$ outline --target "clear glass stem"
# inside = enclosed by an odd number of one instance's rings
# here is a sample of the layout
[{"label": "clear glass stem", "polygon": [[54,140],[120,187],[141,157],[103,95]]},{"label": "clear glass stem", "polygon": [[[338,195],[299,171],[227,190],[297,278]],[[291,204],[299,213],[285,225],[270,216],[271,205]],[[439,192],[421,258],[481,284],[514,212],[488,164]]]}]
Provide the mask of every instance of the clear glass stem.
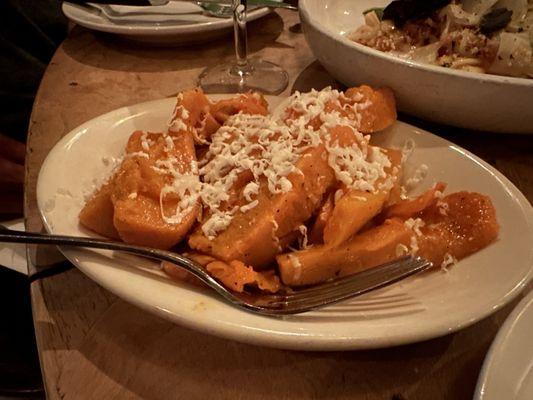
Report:
[{"label": "clear glass stem", "polygon": [[247,52],[247,29],[246,25],[247,15],[247,0],[233,0],[233,15],[234,27],[235,47],[237,66],[240,71],[237,71],[241,74],[245,73],[248,69]]},{"label": "clear glass stem", "polygon": [[270,94],[280,94],[287,86],[289,81],[287,73],[284,69],[273,63],[255,57],[247,60],[247,0],[231,0],[233,14],[235,50],[236,60],[227,63],[217,64],[204,70],[198,78],[198,84],[207,93],[241,93],[252,91]]}]

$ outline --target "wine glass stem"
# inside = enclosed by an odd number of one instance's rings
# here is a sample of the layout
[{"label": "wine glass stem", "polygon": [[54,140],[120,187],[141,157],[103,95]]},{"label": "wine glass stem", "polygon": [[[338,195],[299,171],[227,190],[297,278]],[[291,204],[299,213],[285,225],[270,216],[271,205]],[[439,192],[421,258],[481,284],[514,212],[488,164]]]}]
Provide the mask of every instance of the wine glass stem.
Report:
[{"label": "wine glass stem", "polygon": [[247,68],[247,30],[246,26],[247,12],[247,0],[233,0],[233,15],[234,25],[235,47],[236,56],[238,69],[244,73]]}]

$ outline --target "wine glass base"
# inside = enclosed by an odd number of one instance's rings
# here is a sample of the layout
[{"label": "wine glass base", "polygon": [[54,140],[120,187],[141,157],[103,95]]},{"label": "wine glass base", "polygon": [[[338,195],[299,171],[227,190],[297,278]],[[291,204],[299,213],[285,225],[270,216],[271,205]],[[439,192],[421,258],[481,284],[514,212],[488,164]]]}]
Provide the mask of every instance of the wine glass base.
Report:
[{"label": "wine glass base", "polygon": [[273,63],[258,59],[249,59],[245,69],[239,68],[236,63],[229,63],[218,65],[206,69],[199,75],[198,85],[207,93],[241,93],[249,91],[255,91],[273,95],[281,93],[288,86],[288,75],[285,70]]}]

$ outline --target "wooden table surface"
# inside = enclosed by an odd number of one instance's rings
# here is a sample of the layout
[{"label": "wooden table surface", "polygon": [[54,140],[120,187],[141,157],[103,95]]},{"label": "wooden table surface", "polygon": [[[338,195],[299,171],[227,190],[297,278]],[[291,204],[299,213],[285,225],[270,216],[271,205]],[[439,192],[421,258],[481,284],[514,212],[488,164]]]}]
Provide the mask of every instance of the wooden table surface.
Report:
[{"label": "wooden table surface", "polygon": [[[482,362],[493,337],[517,300],[486,319],[460,332],[426,342],[395,348],[371,351],[318,353],[282,351],[241,344],[191,331],[149,314],[121,300],[84,276],[72,267],[61,273],[35,280],[31,288],[35,328],[46,390],[49,399],[232,399],[252,399],[471,399]],[[203,67],[233,58],[231,36],[212,42],[197,49],[144,47],[75,27],[53,58],[44,77],[34,105],[28,141],[26,199],[25,206],[27,229],[37,231],[42,229],[35,198],[35,186],[40,167],[48,152],[61,137],[85,121],[116,108],[172,95],[181,90],[195,86],[196,79]],[[291,80],[286,92],[323,87],[334,82],[316,62],[298,29],[297,13],[279,12],[254,23],[250,27],[250,50],[268,60],[281,64],[288,70]],[[533,201],[532,137],[474,133],[402,118],[442,135],[474,152],[496,167],[518,186],[529,200]],[[51,248],[30,248],[30,271],[35,271],[53,255]]]}]

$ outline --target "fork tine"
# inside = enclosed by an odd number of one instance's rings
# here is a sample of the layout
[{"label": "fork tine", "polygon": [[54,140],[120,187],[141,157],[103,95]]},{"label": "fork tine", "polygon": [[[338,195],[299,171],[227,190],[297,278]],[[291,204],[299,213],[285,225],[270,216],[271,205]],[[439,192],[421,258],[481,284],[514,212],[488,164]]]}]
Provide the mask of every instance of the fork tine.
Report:
[{"label": "fork tine", "polygon": [[370,279],[363,283],[356,279],[352,281],[352,285],[346,285],[336,290],[331,290],[326,293],[321,294],[317,294],[309,299],[301,298],[296,301],[290,301],[285,304],[286,311],[291,313],[307,311],[319,307],[345,300],[391,284],[399,281],[415,273],[429,268],[432,264],[428,262],[418,261],[405,264],[403,268],[398,267],[394,272],[389,274],[384,280],[377,276]]},{"label": "fork tine", "polygon": [[319,285],[315,285],[304,289],[296,290],[292,293],[289,293],[285,295],[270,295],[273,296],[283,297],[288,300],[295,300],[300,297],[305,296],[309,296],[315,292],[319,292],[323,293],[330,289],[337,289],[345,285],[351,285],[354,280],[364,279],[364,277],[368,275],[372,276],[378,274],[385,274],[392,269],[393,271],[401,264],[412,262],[418,259],[411,256],[405,256],[401,258],[364,271],[332,280]]},{"label": "fork tine", "polygon": [[408,276],[422,268],[428,262],[419,260],[407,260],[398,265],[388,266],[382,270],[376,271],[372,274],[365,274],[365,276],[354,276],[338,287],[332,287],[320,292],[318,291],[309,296],[303,295],[300,297],[290,299],[285,303],[289,303],[294,307],[304,306],[314,302],[323,302],[338,301],[337,298],[343,298],[347,295],[353,295],[349,297],[362,294],[380,287],[396,282],[404,277]]},{"label": "fork tine", "polygon": [[296,290],[292,293],[267,295],[262,298],[266,301],[270,301],[274,303],[277,301],[297,301],[302,298],[307,299],[316,294],[323,295],[331,291],[336,291],[341,289],[347,285],[352,286],[354,281],[362,281],[368,276],[381,276],[393,271],[402,266],[409,266],[415,259],[410,256],[408,256],[382,265],[377,267],[354,274],[340,278],[318,285],[307,288]]},{"label": "fork tine", "polygon": [[393,283],[413,274],[429,268],[432,264],[424,259],[409,257],[390,263],[341,279],[336,285],[337,281],[322,285],[317,288],[305,289],[295,294],[281,297],[271,296],[266,296],[262,298],[260,303],[255,304],[264,311],[273,314],[293,314],[302,312],[344,300]]}]

